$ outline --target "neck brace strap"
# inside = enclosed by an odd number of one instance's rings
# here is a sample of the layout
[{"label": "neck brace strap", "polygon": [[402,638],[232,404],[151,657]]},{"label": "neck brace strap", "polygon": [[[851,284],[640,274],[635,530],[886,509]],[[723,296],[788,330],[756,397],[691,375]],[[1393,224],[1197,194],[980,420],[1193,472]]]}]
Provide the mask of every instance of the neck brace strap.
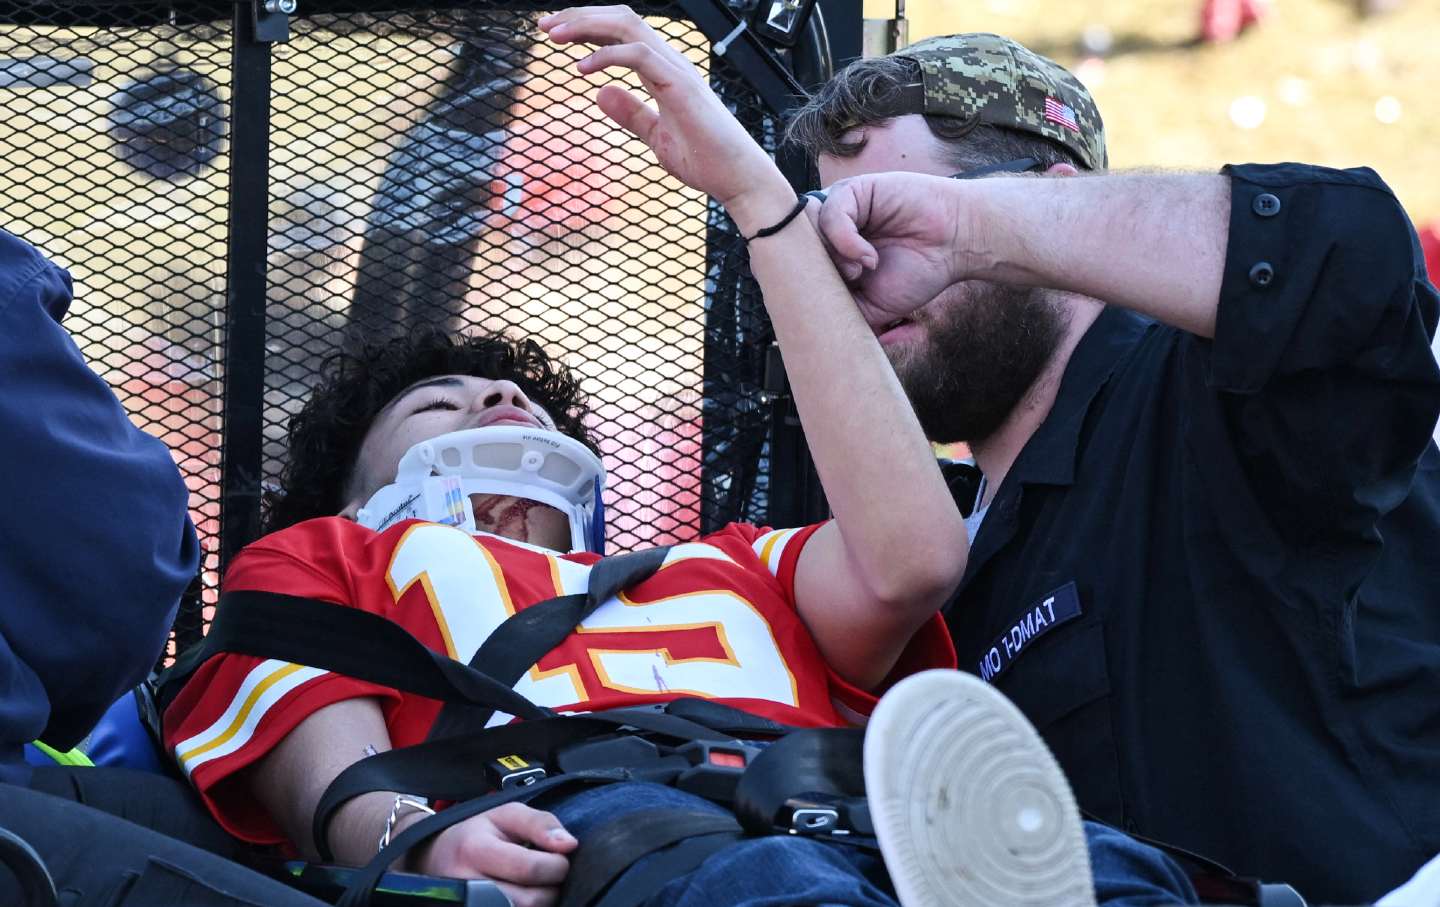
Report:
[{"label": "neck brace strap", "polygon": [[548,505],[568,516],[571,532],[571,550],[602,552],[604,531],[601,498],[605,473],[599,458],[580,442],[557,432],[523,426],[503,425],[452,432],[416,444],[401,458],[394,482],[376,491],[356,516],[361,525],[380,531],[404,519],[419,519],[455,526],[473,534],[477,532],[470,496],[475,494],[516,496]]}]

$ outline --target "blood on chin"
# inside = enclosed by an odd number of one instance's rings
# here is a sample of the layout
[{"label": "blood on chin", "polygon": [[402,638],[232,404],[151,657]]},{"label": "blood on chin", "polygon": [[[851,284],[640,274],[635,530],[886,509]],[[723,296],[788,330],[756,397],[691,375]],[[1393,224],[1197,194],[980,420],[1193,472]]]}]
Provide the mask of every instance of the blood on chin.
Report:
[{"label": "blood on chin", "polygon": [[523,540],[528,536],[528,514],[535,508],[548,506],[537,501],[524,498],[501,495],[477,495],[471,495],[471,501],[476,527],[484,531],[505,537]]}]

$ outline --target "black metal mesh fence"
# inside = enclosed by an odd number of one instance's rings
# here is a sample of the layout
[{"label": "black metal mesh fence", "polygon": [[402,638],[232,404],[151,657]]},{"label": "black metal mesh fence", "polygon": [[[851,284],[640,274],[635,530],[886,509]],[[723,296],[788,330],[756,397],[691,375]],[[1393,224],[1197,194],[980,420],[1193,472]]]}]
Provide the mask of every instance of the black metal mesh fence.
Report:
[{"label": "black metal mesh fence", "polygon": [[[731,519],[766,519],[770,409],[760,386],[770,331],[732,226],[722,213],[652,164],[645,148],[609,124],[588,99],[594,87],[573,72],[579,52],[545,45],[534,27],[539,7],[374,10],[296,16],[288,43],[272,45],[264,349],[235,357],[226,295],[235,289],[229,221],[234,91],[232,5],[165,2],[85,5],[0,0],[0,204],[6,228],[38,245],[75,275],[77,297],[67,324],[91,363],[110,381],[138,424],[170,444],[192,493],[192,511],[208,554],[196,596],[176,627],[182,639],[194,636],[217,589],[222,508],[254,504],[221,499],[223,456],[247,427],[225,412],[226,367],[263,369],[262,482],[282,465],[284,421],[302,404],[321,361],[354,331],[389,334],[422,324],[509,329],[536,337],[579,371],[590,394],[610,482],[606,500],[611,551],[684,540]],[[656,2],[643,8],[655,25],[697,63],[753,133],[773,149],[777,123],[747,83],[676,9]]]},{"label": "black metal mesh fence", "polygon": [[226,291],[227,196],[229,187],[228,108],[232,46],[231,25],[226,10],[180,24],[156,9],[130,10],[0,3],[0,211],[4,228],[28,240],[71,271],[76,295],[65,323],[89,361],[112,386],[136,423],[169,444],[191,492],[191,513],[202,534],[212,590],[216,568]]}]

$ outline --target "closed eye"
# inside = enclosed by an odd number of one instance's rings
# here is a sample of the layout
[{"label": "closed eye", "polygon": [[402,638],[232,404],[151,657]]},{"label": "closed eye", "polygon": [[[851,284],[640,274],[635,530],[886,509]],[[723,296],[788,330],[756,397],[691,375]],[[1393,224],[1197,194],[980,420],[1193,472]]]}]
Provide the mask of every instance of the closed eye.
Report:
[{"label": "closed eye", "polygon": [[412,411],[412,415],[434,410],[458,410],[459,406],[452,402],[443,398],[437,398],[429,401]]}]

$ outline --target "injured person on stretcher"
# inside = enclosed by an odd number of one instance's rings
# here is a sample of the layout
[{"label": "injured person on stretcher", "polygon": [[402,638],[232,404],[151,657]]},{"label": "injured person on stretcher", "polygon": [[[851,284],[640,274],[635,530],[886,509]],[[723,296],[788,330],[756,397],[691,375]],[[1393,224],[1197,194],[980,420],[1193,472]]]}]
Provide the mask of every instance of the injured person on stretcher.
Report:
[{"label": "injured person on stretcher", "polygon": [[[666,169],[724,204],[749,244],[833,520],[777,531],[735,523],[684,545],[604,559],[600,496],[605,475],[585,430],[586,406],[571,373],[528,339],[424,332],[355,347],[332,363],[290,428],[287,470],[267,513],[267,535],[236,556],[203,654],[164,697],[164,744],[227,831],[258,844],[352,865],[394,862],[436,876],[493,879],[516,905],[548,904],[578,888],[638,893],[625,902],[655,904],[1102,904],[1190,903],[1195,898],[1185,875],[1161,853],[1094,823],[1081,825],[1069,788],[1034,729],[982,680],[954,671],[954,654],[937,611],[963,575],[966,528],[882,349],[785,179],[684,58],[624,6],[567,10],[541,22],[554,39],[603,45],[579,66],[635,71],[658,105],[658,114],[623,89],[605,87],[598,103],[650,146]],[[751,770],[808,729],[844,728],[870,721],[863,743],[863,784],[834,792],[850,804],[838,809],[822,785],[779,798],[778,834],[726,832]],[[573,727],[596,743],[637,740],[655,759],[566,768],[566,748],[525,728]],[[606,861],[601,852],[661,812],[695,832]],[[696,774],[673,771],[689,728],[712,784],[655,783]],[[352,627],[389,628],[348,661],[344,650],[307,660],[305,648],[341,650]],[[476,740],[532,741],[456,772],[453,756],[485,747]],[[859,731],[841,731],[839,774],[860,777]],[[379,765],[416,786],[375,787],[348,783]],[[497,794],[467,803],[454,792],[496,787]]]},{"label": "injured person on stretcher", "polygon": [[[338,358],[292,427],[283,498],[270,510],[271,532],[235,558],[211,637],[257,594],[276,595],[280,611],[308,599],[359,610],[394,623],[434,651],[489,672],[511,652],[488,643],[512,616],[580,592],[602,599],[576,626],[573,613],[549,629],[563,640],[524,665],[513,688],[538,707],[590,714],[700,698],[754,715],[753,738],[771,739],[784,728],[842,727],[863,719],[891,678],[922,671],[883,699],[864,742],[869,813],[891,872],[854,836],[782,835],[735,841],[689,873],[660,875],[652,903],[895,903],[892,881],[904,903],[1092,903],[1085,837],[1090,839],[1102,903],[1171,904],[1190,898],[1187,880],[1165,857],[1099,825],[1081,826],[1063,776],[1026,720],[984,682],[953,670],[953,651],[933,609],[888,648],[879,595],[854,593],[853,616],[831,578],[862,584],[844,561],[844,519],[778,532],[737,524],[656,554],[620,590],[602,564],[624,564],[646,552],[601,559],[587,526],[596,507],[593,454],[555,426],[584,437],[582,404],[569,374],[532,344],[499,337],[420,333]],[[342,805],[316,840],[314,817],[326,790],[343,771],[375,752],[443,747],[446,737],[504,724],[508,714],[447,717],[437,699],[306,664],[231,651],[204,661],[165,711],[165,744],[221,823],[240,838],[359,866],[433,809],[412,787],[365,792]],[[545,811],[511,801],[456,823],[405,855],[401,867],[431,875],[493,879],[518,904],[550,904],[565,881],[577,842],[595,850],[624,826],[658,810],[680,811],[691,822],[729,810],[681,787],[623,781],[544,790]],[[499,787],[508,771],[556,764],[521,744],[514,759],[497,759],[489,780]],[[412,485],[380,478],[400,463],[426,459],[442,472]],[[526,487],[523,466],[499,480],[501,458],[522,462],[551,443]],[[819,643],[846,626],[855,638],[834,658]],[[564,500],[543,474],[573,477],[577,493]],[[874,498],[877,507],[912,506],[902,488]],[[380,644],[377,657],[401,666],[406,652]],[[486,493],[487,483],[513,483],[516,494]],[[405,506],[366,506],[398,495]],[[487,768],[477,761],[471,772],[482,785]],[[466,502],[458,518],[447,504]]]}]

